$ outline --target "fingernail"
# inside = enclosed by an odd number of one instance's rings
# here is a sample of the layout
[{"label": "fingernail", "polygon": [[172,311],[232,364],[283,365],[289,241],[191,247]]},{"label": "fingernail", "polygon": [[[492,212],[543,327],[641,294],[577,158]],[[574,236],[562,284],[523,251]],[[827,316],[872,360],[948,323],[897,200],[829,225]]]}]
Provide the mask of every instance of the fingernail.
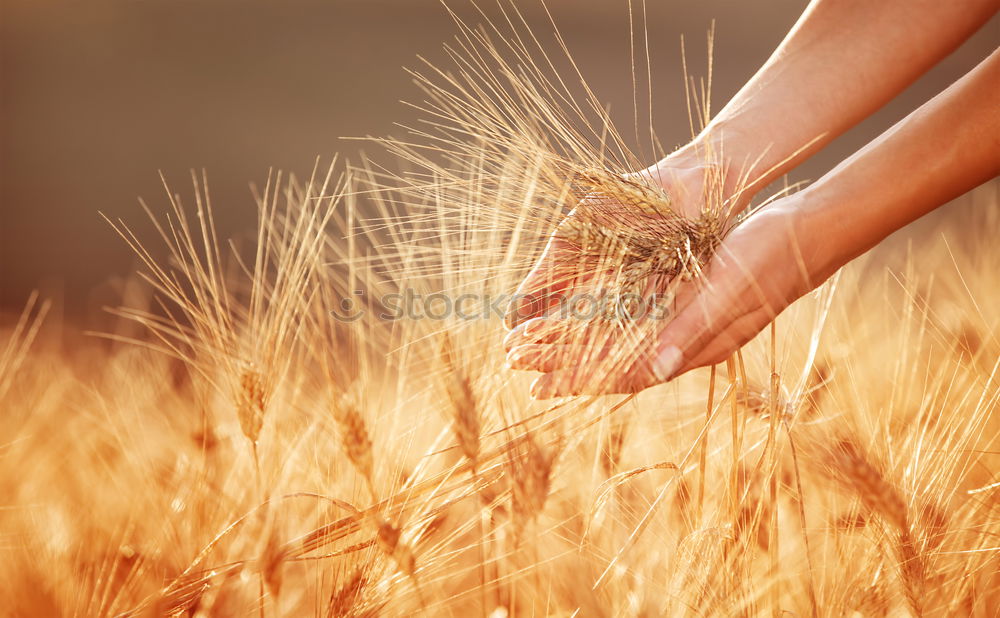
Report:
[{"label": "fingernail", "polygon": [[506,354],[505,361],[507,368],[511,369],[515,369],[515,362],[519,359],[520,354],[514,349]]},{"label": "fingernail", "polygon": [[680,349],[675,346],[668,346],[659,352],[652,365],[652,372],[659,382],[665,382],[671,378],[677,371],[680,367],[682,356]]},{"label": "fingernail", "polygon": [[503,319],[505,327],[510,330],[515,328],[518,324],[517,316],[518,308],[516,301],[510,301],[505,310]]},{"label": "fingernail", "polygon": [[523,328],[520,326],[518,326],[508,332],[503,341],[503,346],[508,349],[512,348],[516,340],[520,338],[523,334]]},{"label": "fingernail", "polygon": [[551,388],[549,388],[550,382],[543,379],[544,376],[535,380],[530,387],[530,394],[532,398],[538,400],[543,399],[547,399],[551,397]]}]

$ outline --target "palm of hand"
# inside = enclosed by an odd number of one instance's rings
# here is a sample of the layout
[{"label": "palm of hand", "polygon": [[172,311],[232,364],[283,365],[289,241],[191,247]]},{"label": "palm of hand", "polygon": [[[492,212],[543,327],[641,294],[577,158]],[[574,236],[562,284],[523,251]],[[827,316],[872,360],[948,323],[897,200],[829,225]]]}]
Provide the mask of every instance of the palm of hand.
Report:
[{"label": "palm of hand", "polygon": [[[695,285],[685,285],[676,300],[677,315],[637,331],[596,329],[592,323],[581,326],[575,335],[561,320],[537,318],[512,331],[505,342],[510,351],[508,360],[514,368],[529,369],[545,372],[531,388],[534,395],[541,398],[582,393],[597,394],[637,392],[692,369],[721,362],[752,338],[794,300],[811,289],[827,275],[808,264],[810,257],[803,254],[795,226],[795,209],[776,204],[745,221],[722,243],[707,270],[707,275]],[[672,350],[672,361],[664,365],[664,352]],[[813,271],[820,275],[813,281],[807,273]]]},{"label": "palm of hand", "polygon": [[605,296],[609,289],[621,296],[623,292],[630,296],[665,295],[675,276],[653,276],[657,272],[677,274],[699,266],[685,254],[677,252],[675,246],[689,243],[692,236],[710,237],[716,235],[714,228],[728,218],[720,215],[716,221],[706,221],[704,207],[710,190],[708,166],[661,168],[654,179],[646,172],[629,176],[626,188],[638,187],[639,196],[595,192],[585,197],[552,234],[541,257],[519,287],[506,316],[508,328],[514,328],[525,321],[559,312],[563,317],[574,308],[565,304],[582,298],[591,303]]}]

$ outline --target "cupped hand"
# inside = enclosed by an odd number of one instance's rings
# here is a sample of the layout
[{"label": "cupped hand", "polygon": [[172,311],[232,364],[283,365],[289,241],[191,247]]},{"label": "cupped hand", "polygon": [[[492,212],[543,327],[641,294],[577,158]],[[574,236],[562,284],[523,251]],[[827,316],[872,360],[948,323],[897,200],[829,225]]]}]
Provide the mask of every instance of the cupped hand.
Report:
[{"label": "cupped hand", "polygon": [[[556,230],[549,239],[542,254],[516,291],[506,313],[506,325],[512,329],[526,321],[551,314],[567,299],[580,292],[593,292],[607,273],[595,272],[592,264],[581,258],[579,247]],[[669,156],[655,166],[628,176],[629,178],[661,187],[670,200],[671,212],[696,220],[706,203],[712,202],[724,209],[723,218],[728,219],[735,216],[753,197],[746,193],[738,195],[734,188],[736,178],[726,178],[719,165],[685,155]],[[655,230],[659,221],[657,216],[639,212],[634,207],[595,192],[584,198],[567,217],[565,223],[580,219],[600,222],[610,228],[643,231]]]},{"label": "cupped hand", "polygon": [[821,239],[809,237],[795,196],[779,200],[745,220],[722,242],[706,271],[705,276],[684,284],[678,293],[671,317],[628,328],[597,322],[537,317],[521,323],[505,340],[509,364],[516,369],[540,371],[544,373],[532,386],[532,395],[539,398],[585,394],[633,393],[669,380],[694,368],[720,363],[753,338],[793,301],[823,282],[830,274],[818,258]]}]

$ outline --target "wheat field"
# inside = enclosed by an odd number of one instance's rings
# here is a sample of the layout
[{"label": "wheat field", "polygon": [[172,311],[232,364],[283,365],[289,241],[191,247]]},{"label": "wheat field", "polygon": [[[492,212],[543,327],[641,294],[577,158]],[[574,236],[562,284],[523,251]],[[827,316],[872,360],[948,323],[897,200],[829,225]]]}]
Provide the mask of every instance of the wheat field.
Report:
[{"label": "wheat field", "polygon": [[[532,400],[531,376],[505,367],[503,306],[553,230],[592,250],[592,269],[618,290],[643,290],[652,277],[697,283],[700,268],[739,215],[710,198],[700,220],[670,219],[667,263],[634,228],[624,231],[599,218],[560,227],[561,218],[587,195],[663,214],[670,197],[623,175],[663,149],[650,130],[647,153],[634,153],[566,54],[550,58],[514,10],[503,21],[469,25],[457,18],[451,66],[416,69],[426,124],[374,143],[396,163],[331,161],[303,177],[273,172],[252,197],[258,224],[250,236],[231,240],[216,234],[212,209],[244,207],[211,203],[207,174],[193,174],[189,186],[169,178],[163,195],[143,205],[160,234],[138,238],[125,221],[109,221],[141,263],[107,332],[79,333],[49,317],[45,298],[29,298],[23,314],[5,324],[0,355],[1,606],[11,616],[996,616],[1000,602],[1000,296],[1000,255],[990,234],[1000,226],[1000,186],[994,181],[949,206],[947,214],[903,231],[801,300],[730,361],[634,395]],[[711,64],[704,79],[688,83],[692,125],[710,118]],[[650,336],[649,324],[615,323],[637,341]]]}]

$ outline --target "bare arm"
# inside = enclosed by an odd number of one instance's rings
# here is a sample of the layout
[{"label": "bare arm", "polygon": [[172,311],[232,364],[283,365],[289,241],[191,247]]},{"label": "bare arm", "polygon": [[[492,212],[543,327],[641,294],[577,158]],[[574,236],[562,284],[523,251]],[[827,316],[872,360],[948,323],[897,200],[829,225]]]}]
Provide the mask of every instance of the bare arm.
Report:
[{"label": "bare arm", "polygon": [[[721,164],[725,168],[723,199],[733,198],[728,205],[731,216],[743,209],[757,191],[885,103],[979,27],[1000,7],[1000,0],[813,0],[788,36],[760,70],[693,141],[646,170],[673,197],[675,210],[695,217],[704,205],[708,170]],[[545,313],[555,292],[567,290],[556,285],[558,263],[573,251],[555,237],[521,285],[508,311],[507,322],[510,327]],[[739,188],[738,177],[745,174],[753,183]],[[620,217],[627,220],[631,214],[623,207]],[[706,151],[713,154],[706,162]]]},{"label": "bare arm", "polygon": [[1000,50],[997,50],[971,72],[842,163],[804,192],[801,217],[805,233],[815,238],[815,255],[811,257],[817,269],[830,272],[869,249],[891,233],[948,201],[1000,174]]},{"label": "bare arm", "polygon": [[1000,7],[998,0],[967,0],[960,2],[933,0],[814,0],[767,62],[731,100],[692,143],[677,153],[681,159],[708,145],[722,145],[732,180],[744,169],[754,183],[745,193],[753,193],[784,173],[885,104],[985,23]]},{"label": "bare arm", "polygon": [[[725,240],[709,268],[706,284],[688,292],[674,319],[667,323],[655,341],[620,371],[609,374],[594,368],[599,361],[588,347],[570,342],[556,358],[543,346],[532,346],[530,332],[554,332],[560,327],[541,318],[513,333],[508,342],[514,367],[546,371],[532,389],[537,396],[638,391],[698,367],[721,362],[756,335],[792,302],[818,285],[840,267],[904,225],[1000,173],[1000,49],[964,77],[855,154],[809,188],[772,204],[744,222]],[[607,354],[628,354],[621,346],[609,345]],[[565,343],[549,338],[545,343]]]}]

